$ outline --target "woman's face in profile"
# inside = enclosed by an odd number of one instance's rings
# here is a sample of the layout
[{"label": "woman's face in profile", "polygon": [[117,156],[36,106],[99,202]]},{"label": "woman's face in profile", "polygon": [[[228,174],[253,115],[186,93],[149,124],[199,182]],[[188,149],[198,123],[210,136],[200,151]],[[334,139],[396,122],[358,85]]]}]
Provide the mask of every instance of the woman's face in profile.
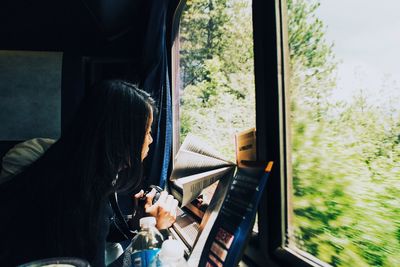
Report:
[{"label": "woman's face in profile", "polygon": [[142,161],[147,157],[149,149],[150,144],[153,142],[153,139],[151,135],[151,128],[153,121],[153,111],[150,112],[150,113],[148,125],[148,129],[146,131],[145,137],[143,145],[141,157]]}]

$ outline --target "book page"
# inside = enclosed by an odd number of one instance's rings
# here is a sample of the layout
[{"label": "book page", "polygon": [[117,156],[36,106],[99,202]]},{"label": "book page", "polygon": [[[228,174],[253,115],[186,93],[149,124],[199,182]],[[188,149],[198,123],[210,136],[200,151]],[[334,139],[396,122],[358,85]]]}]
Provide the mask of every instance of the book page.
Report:
[{"label": "book page", "polygon": [[182,177],[188,176],[210,170],[226,166],[233,165],[229,162],[225,161],[208,156],[189,151],[185,150],[179,150],[176,157],[176,161],[172,172],[170,178],[170,180],[180,179]]},{"label": "book page", "polygon": [[229,166],[214,170],[181,178],[174,181],[174,185],[178,187],[182,188],[182,197],[181,206],[185,206],[193,200],[197,198],[204,188],[212,184],[223,176],[234,167]]},{"label": "book page", "polygon": [[202,190],[199,196],[190,203],[191,204],[193,205],[202,212],[204,213],[207,209],[218,185],[219,181],[219,180]]},{"label": "book page", "polygon": [[212,158],[218,159],[225,162],[229,165],[235,164],[231,162],[224,159],[224,157],[216,150],[211,146],[204,141],[192,134],[188,134],[180,148],[180,150],[185,150],[189,151],[203,155],[208,156]]}]

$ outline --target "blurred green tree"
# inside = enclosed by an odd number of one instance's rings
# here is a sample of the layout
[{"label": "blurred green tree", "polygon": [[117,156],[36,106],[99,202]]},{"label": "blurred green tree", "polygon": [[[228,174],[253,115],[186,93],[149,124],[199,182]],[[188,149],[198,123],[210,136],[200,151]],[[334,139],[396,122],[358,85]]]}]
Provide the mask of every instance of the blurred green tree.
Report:
[{"label": "blurred green tree", "polygon": [[292,151],[293,209],[292,241],[297,246],[313,255],[334,266],[398,266],[400,247],[396,239],[399,222],[398,202],[393,199],[399,193],[398,179],[393,177],[399,177],[398,137],[399,129],[398,125],[399,111],[394,108],[390,110],[384,110],[370,104],[371,100],[362,90],[350,101],[346,103],[333,100],[329,97],[336,86],[336,71],[337,63],[332,49],[333,45],[326,42],[324,24],[315,14],[320,1],[287,0],[290,61],[290,114]]},{"label": "blurred green tree", "polygon": [[181,84],[180,112],[181,122],[181,142],[190,131],[196,134],[217,148],[230,160],[235,161],[234,146],[234,134],[238,132],[255,126],[255,105],[254,72],[252,33],[252,22],[250,2],[245,0],[189,0],[182,16],[180,27],[180,62]]},{"label": "blurred green tree", "polygon": [[[295,246],[334,266],[400,266],[400,197],[400,124],[400,112],[396,104],[400,100],[394,96],[388,97],[390,103],[374,103],[361,88],[357,95],[345,102],[337,101],[330,97],[336,88],[337,67],[339,63],[333,52],[333,43],[329,43],[325,38],[326,27],[321,19],[315,14],[320,4],[319,0],[287,0],[290,76],[288,122],[290,134],[293,191],[290,199],[293,210],[289,232],[290,245]],[[250,0],[188,0],[180,23],[180,43],[181,95],[180,102],[181,142],[189,132],[195,133],[217,148],[229,159],[234,160],[234,133],[255,126],[255,106],[252,22]],[[381,89],[391,91],[393,84],[386,83]]]}]

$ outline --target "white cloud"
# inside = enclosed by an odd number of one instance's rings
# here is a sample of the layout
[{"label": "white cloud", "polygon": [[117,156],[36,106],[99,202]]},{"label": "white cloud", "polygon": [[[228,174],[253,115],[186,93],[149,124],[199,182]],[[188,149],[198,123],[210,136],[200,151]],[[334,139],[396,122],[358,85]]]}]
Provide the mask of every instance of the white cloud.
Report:
[{"label": "white cloud", "polygon": [[[342,62],[338,67],[338,87],[335,97],[342,99],[347,98],[362,87],[378,97],[386,97],[383,95],[377,95],[387,77],[395,81],[400,85],[400,17],[398,13],[400,9],[400,1],[394,0],[373,1],[369,0],[321,0],[321,5],[317,11],[317,16],[323,21],[326,26],[326,37],[328,41],[334,43],[334,51],[337,58]],[[393,86],[393,94],[400,93],[397,86]]]}]

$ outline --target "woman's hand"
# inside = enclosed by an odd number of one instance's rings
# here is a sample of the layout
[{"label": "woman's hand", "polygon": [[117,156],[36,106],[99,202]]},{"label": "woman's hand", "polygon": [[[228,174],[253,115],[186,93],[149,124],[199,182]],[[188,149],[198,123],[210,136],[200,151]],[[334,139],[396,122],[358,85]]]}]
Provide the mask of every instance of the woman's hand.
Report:
[{"label": "woman's hand", "polygon": [[[177,199],[174,199],[172,195],[168,195],[167,191],[162,191],[159,198],[157,202],[153,204],[152,202],[154,197],[156,193],[156,189],[152,189],[146,196],[145,206],[144,204],[145,212],[149,215],[155,217],[157,222],[156,227],[159,229],[164,229],[168,228],[172,226],[176,219],[176,214],[178,203]],[[142,197],[144,193],[142,189],[140,192],[135,195],[135,199]]]}]

